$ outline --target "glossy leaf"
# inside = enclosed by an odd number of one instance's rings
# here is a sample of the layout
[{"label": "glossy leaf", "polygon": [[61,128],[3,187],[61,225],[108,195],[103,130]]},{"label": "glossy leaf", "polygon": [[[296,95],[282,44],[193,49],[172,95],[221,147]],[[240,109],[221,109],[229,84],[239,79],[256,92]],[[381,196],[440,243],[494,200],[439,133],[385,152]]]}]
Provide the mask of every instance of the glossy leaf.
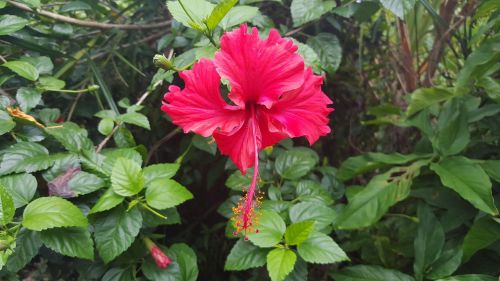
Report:
[{"label": "glossy leaf", "polygon": [[267,255],[267,268],[270,277],[272,281],[280,281],[284,280],[287,275],[292,271],[294,266],[297,259],[296,254],[292,250],[280,248],[275,249],[270,251]]},{"label": "glossy leaf", "polygon": [[4,63],[0,66],[6,67],[20,76],[26,79],[31,81],[35,81],[39,78],[39,74],[37,70],[34,66],[29,63],[22,61],[9,61]]},{"label": "glossy leaf", "polygon": [[188,200],[194,198],[192,194],[188,189],[177,182],[173,180],[169,179],[156,179],[151,182],[148,187],[146,191],[146,202],[152,207],[158,209],[165,209],[169,208],[174,207]]},{"label": "glossy leaf", "polygon": [[320,232],[316,232],[312,233],[308,239],[298,245],[297,249],[300,256],[302,258],[306,261],[312,263],[323,264],[340,262],[349,260],[346,254],[335,242],[332,238]]},{"label": "glossy leaf", "polygon": [[140,166],[136,163],[128,159],[124,158],[118,158],[114,164],[111,175],[112,188],[115,193],[122,196],[130,196],[134,195],[138,193],[143,189],[144,185],[144,176]]},{"label": "glossy leaf", "polygon": [[253,245],[251,242],[240,239],[236,243],[231,250],[226,260],[224,268],[226,270],[245,270],[262,266],[266,263],[266,258],[268,250]]},{"label": "glossy leaf", "polygon": [[83,214],[80,209],[67,200],[57,197],[41,197],[28,204],[24,210],[22,222],[23,226],[31,230],[39,231],[57,227],[86,227],[88,224],[87,218]]},{"label": "glossy leaf", "polygon": [[254,244],[260,247],[266,248],[275,246],[277,244],[281,241],[285,232],[286,228],[285,222],[283,220],[277,213],[263,210],[261,213],[259,221],[257,228],[260,231],[257,233],[249,233],[248,236],[249,240]]},{"label": "glossy leaf", "polygon": [[93,240],[91,238],[90,233],[87,229],[79,228],[56,228],[42,231],[41,234],[41,239],[45,246],[63,255],[71,257],[76,257],[84,259],[93,260],[94,254]]}]

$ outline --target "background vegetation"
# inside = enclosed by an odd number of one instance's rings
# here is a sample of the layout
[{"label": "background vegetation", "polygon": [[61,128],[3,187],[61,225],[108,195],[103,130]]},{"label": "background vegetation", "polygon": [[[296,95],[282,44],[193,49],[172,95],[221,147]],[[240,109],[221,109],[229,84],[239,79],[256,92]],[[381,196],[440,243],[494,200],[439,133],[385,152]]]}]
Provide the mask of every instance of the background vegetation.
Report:
[{"label": "background vegetation", "polygon": [[[493,0],[291,0],[230,0],[134,1],[82,0],[76,1],[0,0],[0,263],[2,280],[339,280],[420,281],[425,280],[496,281],[500,273],[500,75],[499,1]],[[309,149],[304,139],[288,140],[261,152],[261,188],[265,194],[259,235],[250,235],[250,242],[232,235],[231,210],[250,179],[241,175],[227,158],[220,156],[212,139],[182,134],[159,108],[168,84],[183,85],[177,74],[201,57],[213,57],[221,34],[243,23],[258,27],[265,35],[272,27],[294,40],[307,64],[325,77],[323,90],[335,102],[330,124],[334,132]],[[148,237],[154,240],[173,261],[166,270],[156,267],[142,240]]]}]

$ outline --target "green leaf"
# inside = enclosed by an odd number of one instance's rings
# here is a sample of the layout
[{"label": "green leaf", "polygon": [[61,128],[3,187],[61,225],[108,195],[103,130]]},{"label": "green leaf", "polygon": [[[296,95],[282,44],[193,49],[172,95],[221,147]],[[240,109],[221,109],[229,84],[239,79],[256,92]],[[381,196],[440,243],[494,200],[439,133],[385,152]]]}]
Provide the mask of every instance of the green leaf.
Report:
[{"label": "green leaf", "polygon": [[308,45],[300,42],[296,40],[293,40],[294,42],[298,47],[298,53],[304,60],[306,67],[308,66],[312,67],[313,71],[316,73],[321,73],[322,69],[321,62],[319,57],[315,50]]},{"label": "green leaf", "polygon": [[15,175],[6,176],[0,178],[0,183],[5,189],[12,197],[14,205],[16,209],[24,206],[29,203],[35,194],[37,187],[37,182],[35,177],[30,174],[17,174]]},{"label": "green leaf", "polygon": [[468,56],[456,79],[455,92],[458,95],[463,95],[467,93],[476,80],[476,79],[484,77],[484,74],[488,72],[491,68],[495,66],[498,61],[498,50],[500,43],[500,35],[496,34],[485,41]]},{"label": "green leaf", "polygon": [[78,11],[85,10],[92,10],[92,7],[88,4],[82,1],[70,1],[72,2],[68,2],[62,6],[59,12],[63,13],[68,12]]},{"label": "green leaf", "polygon": [[307,240],[314,229],[314,221],[303,221],[301,222],[296,223],[289,225],[286,229],[285,236],[285,240],[287,245],[298,245]]},{"label": "green leaf", "polygon": [[192,194],[188,189],[177,182],[173,180],[169,179],[158,179],[152,181],[147,188],[145,196],[147,204],[154,208],[159,209],[165,209],[173,207],[178,205],[188,200],[194,198]]},{"label": "green leaf", "polygon": [[36,256],[38,252],[40,247],[42,246],[42,242],[40,238],[40,233],[23,228],[22,228],[16,237],[16,247],[13,254],[9,258],[6,265],[8,270],[12,272],[17,272],[23,268]]},{"label": "green leaf", "polygon": [[371,179],[367,186],[357,193],[337,217],[335,224],[339,229],[354,229],[366,227],[371,225],[378,221],[387,211],[390,207],[406,198],[410,194],[411,178],[401,177],[393,177],[393,173],[405,172],[405,168],[394,168],[383,174],[378,175]]},{"label": "green leaf", "polygon": [[296,223],[304,221],[314,221],[316,230],[320,231],[331,225],[337,213],[331,208],[324,205],[313,202],[302,202],[297,204],[296,204],[290,208],[289,213],[290,219],[292,223]]},{"label": "green leaf", "polygon": [[330,274],[334,280],[339,281],[414,281],[414,278],[410,276],[395,270],[389,269],[384,268],[379,266],[365,265],[357,265],[353,266],[347,267],[337,272],[331,272]]},{"label": "green leaf", "polygon": [[280,281],[284,280],[287,275],[292,271],[294,266],[297,259],[296,254],[292,250],[280,248],[278,248],[271,251],[267,254],[267,268],[270,277],[272,281]]},{"label": "green leaf", "polygon": [[385,8],[389,10],[401,19],[404,19],[405,14],[414,9],[415,4],[416,0],[380,0],[381,3],[384,7]]},{"label": "green leaf", "polygon": [[311,180],[303,180],[298,183],[296,189],[297,199],[304,202],[313,202],[320,203],[323,205],[329,205],[333,203],[333,199],[331,194],[327,191],[326,186],[336,180],[330,177],[325,177],[327,184],[321,183]]},{"label": "green leaf", "polygon": [[468,201],[477,208],[487,213],[494,215],[498,214],[498,211],[494,203],[492,193],[492,184],[488,176],[479,164],[474,163],[464,157],[458,156],[443,159],[441,162],[431,164],[430,168],[438,174],[443,185],[452,189],[457,192],[460,196]]},{"label": "green leaf", "polygon": [[84,259],[93,260],[94,258],[94,248],[93,241],[91,238],[90,233],[87,229],[79,228],[58,228],[41,231],[41,238],[45,246],[63,255],[71,257],[76,257]]},{"label": "green leaf", "polygon": [[5,225],[11,222],[15,214],[15,209],[13,199],[9,193],[7,191],[5,187],[0,184],[0,223],[1,225]]},{"label": "green leaf", "polygon": [[275,163],[275,168],[278,174],[284,178],[294,180],[298,179],[308,174],[314,167],[318,161],[317,157],[318,156],[314,157],[309,150],[296,148],[291,150],[286,151],[278,156]]},{"label": "green leaf", "polygon": [[32,8],[39,8],[41,7],[41,3],[40,0],[22,0],[18,1],[21,2],[27,5]]},{"label": "green leaf", "polygon": [[342,58],[342,48],[338,39],[334,34],[326,33],[321,33],[317,35],[308,39],[307,44],[316,52],[319,57],[321,64],[322,69],[329,73],[334,73],[338,68],[341,62]]},{"label": "green leaf", "polygon": [[500,160],[488,160],[480,164],[484,171],[495,181],[500,183]]},{"label": "green leaf", "polygon": [[248,189],[248,186],[250,186],[252,180],[253,168],[249,168],[243,176],[239,170],[234,171],[227,179],[225,183],[225,185],[229,188],[233,190],[240,191]]},{"label": "green leaf", "polygon": [[122,115],[119,115],[117,119],[119,121],[125,122],[126,123],[131,124],[150,130],[150,125],[148,120],[146,116],[140,113],[134,112],[129,112]]},{"label": "green leaf", "polygon": [[29,21],[23,18],[13,15],[1,15],[0,18],[0,35],[8,35],[21,29],[25,27],[29,22]]},{"label": "green leaf", "polygon": [[37,70],[34,66],[29,63],[22,61],[9,61],[4,63],[0,66],[6,67],[20,76],[24,78],[32,81],[36,81],[38,79],[39,75],[38,71]]},{"label": "green leaf", "polygon": [[101,134],[105,135],[109,135],[112,131],[114,127],[114,123],[113,119],[109,118],[104,118],[99,122],[98,126],[98,130]]},{"label": "green leaf", "polygon": [[454,94],[448,90],[444,88],[439,88],[420,88],[413,92],[410,97],[409,104],[407,110],[407,116],[411,116],[418,112],[431,106],[447,100],[453,98]]},{"label": "green leaf", "polygon": [[442,279],[436,280],[437,281],[498,281],[498,278],[491,276],[479,274],[470,274],[466,275],[463,275],[453,276]]},{"label": "green leaf", "polygon": [[111,176],[111,181],[113,190],[116,194],[124,196],[130,196],[134,195],[138,193],[143,189],[144,185],[144,178],[143,173],[140,166],[135,162],[125,158],[118,158],[114,164]]},{"label": "green leaf", "polygon": [[438,119],[438,134],[436,138],[431,139],[432,143],[441,154],[447,156],[457,154],[463,150],[467,146],[470,141],[470,133],[468,127],[468,120],[467,111],[463,103],[459,103],[456,99],[452,99],[443,106]]},{"label": "green leaf", "polygon": [[205,137],[195,134],[192,139],[192,144],[197,148],[210,154],[215,156],[215,155],[217,151],[217,146],[214,141],[212,137]]},{"label": "green leaf", "polygon": [[435,262],[430,265],[430,271],[426,273],[426,278],[434,280],[445,277],[449,276],[455,272],[460,265],[462,260],[463,251],[462,250],[461,245],[455,245],[454,247],[444,248],[440,256]]},{"label": "green leaf", "polygon": [[94,226],[95,228],[95,233],[94,237],[97,249],[104,262],[107,263],[111,261],[130,247],[136,236],[137,236],[142,225],[142,217],[140,212],[136,207],[127,212],[125,209],[120,207],[121,208],[116,208],[109,212],[96,218]]},{"label": "green leaf", "polygon": [[293,26],[296,27],[305,24],[305,23],[319,19],[322,15],[328,12],[333,9],[334,5],[334,1],[310,0],[293,0],[290,7],[292,17],[293,21]]},{"label": "green leaf", "polygon": [[209,30],[215,30],[215,29],[219,23],[226,15],[231,9],[238,1],[239,0],[224,0],[220,2],[219,2],[212,11],[210,15],[206,20],[206,24]]},{"label": "green leaf", "polygon": [[253,19],[253,18],[257,16],[259,11],[257,7],[247,6],[240,5],[240,6],[233,7],[221,21],[220,25],[222,29],[227,30],[232,27],[249,21]]},{"label": "green leaf", "polygon": [[0,136],[11,131],[16,125],[16,123],[15,123],[7,112],[0,110]]},{"label": "green leaf", "polygon": [[471,228],[469,230],[464,239],[463,246],[463,250],[464,254],[463,259],[464,262],[468,261],[476,252],[487,247],[496,241],[500,239],[500,223],[496,222],[489,217],[485,216],[475,221]]},{"label": "green leaf", "polygon": [[266,263],[266,257],[269,250],[255,246],[251,243],[240,238],[236,243],[231,250],[226,260],[224,268],[226,270],[245,270],[262,266]]},{"label": "green leaf", "polygon": [[255,227],[260,231],[257,233],[249,233],[248,238],[252,243],[260,247],[264,248],[273,247],[281,241],[286,229],[285,223],[281,217],[276,213],[271,211],[263,210],[262,209],[259,220],[259,224]]},{"label": "green leaf", "polygon": [[484,118],[493,116],[499,113],[500,113],[500,105],[498,104],[489,104],[482,106],[483,107],[468,112],[468,122],[471,123],[479,121],[483,119]]},{"label": "green leaf", "polygon": [[169,252],[174,254],[176,258],[176,262],[179,264],[180,273],[181,277],[180,280],[185,281],[196,281],[199,273],[197,263],[197,257],[194,251],[186,244],[182,243],[177,243],[179,244],[174,244],[170,247]]},{"label": "green leaf", "polygon": [[137,163],[140,167],[142,164],[142,157],[140,153],[136,150],[132,148],[115,148],[111,149],[106,149],[102,151],[102,155],[106,156],[103,164],[103,169],[109,174],[111,174],[117,160],[121,158],[125,158],[131,161]]},{"label": "green leaf", "polygon": [[333,263],[350,260],[345,253],[335,242],[331,237],[319,232],[316,232],[311,234],[309,238],[300,244],[298,245],[297,249],[300,256],[306,261],[312,263],[325,264],[329,263]]},{"label": "green leaf", "polygon": [[153,180],[160,179],[169,179],[175,175],[180,167],[180,165],[176,163],[163,163],[161,164],[156,164],[148,166],[143,169],[143,173],[145,178],[145,186],[148,186]]},{"label": "green leaf", "polygon": [[41,94],[38,90],[33,88],[22,87],[17,90],[16,95],[16,99],[20,106],[23,111],[28,112],[39,104],[41,100]]},{"label": "green leaf", "polygon": [[28,204],[24,211],[22,225],[31,230],[39,231],[57,227],[87,227],[88,223],[87,219],[79,209],[69,201],[58,197],[41,197]]},{"label": "green leaf", "polygon": [[20,60],[27,62],[34,66],[37,70],[40,75],[43,74],[51,74],[54,67],[54,66],[50,58],[51,57],[43,56],[25,56],[20,58]]},{"label": "green leaf", "polygon": [[131,267],[114,267],[110,269],[102,276],[102,281],[134,281],[133,274],[133,268]]},{"label": "green leaf", "polygon": [[66,85],[65,81],[56,78],[51,76],[44,76],[39,78],[37,86],[38,87],[45,91],[58,90],[63,89]]},{"label": "green leaf", "polygon": [[90,193],[100,189],[105,186],[104,180],[97,176],[93,174],[81,171],[80,171],[69,180],[68,185],[69,189],[73,191],[77,195],[82,195]]},{"label": "green leaf", "polygon": [[423,280],[424,274],[429,266],[439,258],[445,241],[445,234],[443,228],[428,206],[422,203],[418,208],[418,213],[419,223],[416,236],[414,242],[414,246],[415,258],[413,268],[417,280]]},{"label": "green leaf", "polygon": [[422,158],[428,157],[428,155],[423,155],[411,154],[405,155],[397,153],[390,154],[378,153],[368,153],[368,154],[357,156],[351,157],[342,163],[336,175],[338,179],[342,181],[346,181],[356,176],[385,166],[392,165],[397,165],[404,164],[417,159]]},{"label": "green leaf", "polygon": [[203,32],[206,28],[204,24],[204,20],[210,15],[212,10],[214,9],[215,5],[204,0],[192,0],[188,1],[184,0],[180,0],[183,2],[177,1],[167,1],[167,7],[169,11],[175,20],[181,23],[186,26],[197,30]]},{"label": "green leaf", "polygon": [[77,124],[70,122],[66,122],[62,124],[59,124],[63,127],[49,127],[45,128],[45,132],[52,136],[64,146],[68,150],[72,152],[78,153],[84,150],[89,150],[93,149],[93,145],[92,141],[88,137],[88,133],[84,128],[80,128]]},{"label": "green leaf", "polygon": [[309,280],[308,277],[308,271],[307,264],[304,260],[299,257],[297,260],[291,273],[286,276],[285,281],[300,281]]},{"label": "green leaf", "polygon": [[119,195],[114,192],[112,188],[108,188],[104,194],[103,194],[92,208],[90,211],[90,214],[96,213],[112,209],[124,201],[124,197]]}]

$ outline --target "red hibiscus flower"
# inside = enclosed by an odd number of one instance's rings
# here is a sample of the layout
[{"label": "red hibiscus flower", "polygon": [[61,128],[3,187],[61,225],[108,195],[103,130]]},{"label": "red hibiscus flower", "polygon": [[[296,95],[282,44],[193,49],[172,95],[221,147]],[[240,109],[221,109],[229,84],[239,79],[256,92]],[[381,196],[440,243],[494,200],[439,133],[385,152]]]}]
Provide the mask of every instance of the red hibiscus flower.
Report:
[{"label": "red hibiscus flower", "polygon": [[[181,72],[180,76],[185,82],[185,89],[172,85],[164,97],[164,102],[161,109],[172,118],[173,123],[181,127],[186,133],[191,131],[206,137],[213,136],[222,154],[228,155],[244,175],[248,168],[254,167],[252,182],[245,197],[235,209],[235,225],[237,234],[243,230],[245,235],[254,230],[256,217],[254,211],[259,200],[256,190],[258,175],[258,152],[264,148],[272,145],[283,139],[305,136],[311,145],[320,137],[330,132],[327,115],[334,109],[327,107],[333,102],[321,91],[322,77],[314,75],[310,67],[305,67],[303,58],[296,53],[298,48],[292,41],[282,38],[276,30],[271,30],[267,39],[261,39],[255,27],[249,34],[246,24],[241,27],[225,34],[221,38],[221,49],[216,54],[214,60],[202,59],[196,63],[191,70]],[[228,95],[231,104],[226,103],[220,92],[221,77],[228,81],[230,91]]]}]

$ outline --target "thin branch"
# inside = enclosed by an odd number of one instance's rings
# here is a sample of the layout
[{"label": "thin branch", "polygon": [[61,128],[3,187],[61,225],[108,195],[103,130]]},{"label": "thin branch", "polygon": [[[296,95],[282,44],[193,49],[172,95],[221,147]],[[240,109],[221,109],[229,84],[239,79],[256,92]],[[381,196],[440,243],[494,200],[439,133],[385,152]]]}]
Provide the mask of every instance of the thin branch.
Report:
[{"label": "thin branch", "polygon": [[147,24],[117,24],[96,22],[96,21],[81,20],[40,9],[34,10],[27,5],[10,0],[7,0],[8,3],[22,10],[33,13],[41,15],[59,21],[81,26],[88,27],[103,29],[110,29],[114,28],[128,30],[134,30],[149,29],[160,28],[168,26],[172,21],[167,21],[155,23]]},{"label": "thin branch", "polygon": [[145,162],[146,166],[150,161],[154,153],[164,144],[169,141],[169,140],[180,132],[180,129],[178,128],[172,131],[168,134],[153,145],[148,154],[147,158]]}]

